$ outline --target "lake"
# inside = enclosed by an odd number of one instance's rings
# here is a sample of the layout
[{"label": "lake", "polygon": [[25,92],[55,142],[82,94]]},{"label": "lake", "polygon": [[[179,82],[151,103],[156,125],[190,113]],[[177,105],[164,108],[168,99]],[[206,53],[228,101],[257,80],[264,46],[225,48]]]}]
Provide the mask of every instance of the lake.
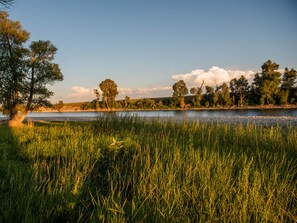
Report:
[{"label": "lake", "polygon": [[[247,110],[237,109],[230,110],[188,110],[182,111],[170,110],[156,111],[125,111],[103,112],[36,112],[32,112],[27,115],[27,120],[34,120],[57,121],[90,121],[98,119],[99,117],[114,116],[126,116],[130,117],[135,116],[143,118],[163,118],[181,120],[203,121],[210,122],[244,123],[258,123],[263,124],[286,123],[292,123],[293,125],[297,125],[297,109],[251,109]],[[0,119],[4,119],[6,116],[0,115]]]}]

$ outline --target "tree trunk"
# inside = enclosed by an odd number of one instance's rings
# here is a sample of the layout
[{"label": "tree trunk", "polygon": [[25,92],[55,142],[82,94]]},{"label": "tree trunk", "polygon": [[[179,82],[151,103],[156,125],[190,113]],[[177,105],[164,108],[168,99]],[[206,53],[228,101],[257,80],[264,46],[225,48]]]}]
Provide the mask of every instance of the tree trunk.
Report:
[{"label": "tree trunk", "polygon": [[243,97],[244,96],[240,95],[240,107],[242,107],[243,101]]},{"label": "tree trunk", "polygon": [[180,102],[180,106],[183,110],[185,107],[184,97],[181,97]]},{"label": "tree trunk", "polygon": [[11,118],[8,122],[8,125],[11,127],[19,127],[23,126],[23,123],[22,123],[24,120],[28,112],[23,112],[19,118],[18,114],[16,114],[12,117]]}]

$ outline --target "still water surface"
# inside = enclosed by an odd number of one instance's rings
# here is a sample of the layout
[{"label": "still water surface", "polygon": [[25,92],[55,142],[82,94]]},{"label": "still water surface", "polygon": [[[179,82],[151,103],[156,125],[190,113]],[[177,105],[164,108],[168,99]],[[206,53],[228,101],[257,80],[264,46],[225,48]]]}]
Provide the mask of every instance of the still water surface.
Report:
[{"label": "still water surface", "polygon": [[[257,109],[252,109],[248,110],[205,110],[203,111],[199,110],[173,111],[167,110],[169,111],[126,111],[104,112],[32,112],[27,115],[28,118],[67,118],[95,118],[104,116],[109,115],[123,116],[154,117],[162,117],[177,118],[181,117],[183,118],[187,117],[191,118],[200,117],[198,118],[205,117],[235,117],[242,116],[240,117],[260,116],[264,116],[277,117],[281,116],[286,117],[297,117],[297,109],[263,109],[265,110]],[[2,114],[0,117],[4,117]]]},{"label": "still water surface", "polygon": [[[248,110],[202,110],[170,111],[126,111],[104,112],[33,112],[28,114],[27,117],[29,119],[44,119],[57,118],[66,120],[69,119],[73,120],[77,119],[78,120],[85,119],[90,120],[94,120],[99,117],[108,116],[125,116],[132,117],[130,116],[147,117],[161,117],[182,119],[187,118],[218,118],[247,117],[293,117],[297,118],[297,109],[263,109],[265,110],[257,109],[252,109]],[[0,118],[6,118],[1,113]]]}]

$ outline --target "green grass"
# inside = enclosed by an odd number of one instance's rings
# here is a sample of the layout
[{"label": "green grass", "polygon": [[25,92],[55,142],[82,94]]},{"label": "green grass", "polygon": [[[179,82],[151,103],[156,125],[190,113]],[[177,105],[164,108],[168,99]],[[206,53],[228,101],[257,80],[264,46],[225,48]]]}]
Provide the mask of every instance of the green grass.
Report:
[{"label": "green grass", "polygon": [[0,222],[75,222],[79,221],[104,222],[295,222],[297,210],[296,196],[297,192],[297,128],[292,126],[280,127],[264,127],[253,125],[236,125],[177,122],[147,121],[136,118],[120,118],[114,117],[87,123],[63,123],[41,124],[21,129],[10,129],[5,126],[0,126]]}]

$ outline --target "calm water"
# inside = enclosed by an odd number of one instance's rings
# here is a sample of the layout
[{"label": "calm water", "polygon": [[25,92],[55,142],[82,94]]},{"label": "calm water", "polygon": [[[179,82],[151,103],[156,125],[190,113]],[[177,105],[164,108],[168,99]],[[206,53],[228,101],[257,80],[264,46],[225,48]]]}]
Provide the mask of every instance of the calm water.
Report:
[{"label": "calm water", "polygon": [[[91,120],[100,117],[108,115],[125,116],[152,117],[156,117],[179,118],[206,118],[217,117],[221,118],[226,117],[226,118],[239,117],[281,117],[297,117],[297,109],[267,109],[263,110],[257,109],[253,109],[249,110],[227,110],[193,111],[189,110],[185,111],[132,111],[110,112],[49,112],[51,113],[43,112],[34,112],[28,114],[27,118],[34,119],[42,119],[57,118],[66,120],[71,119],[79,119],[77,120],[86,119]],[[0,113],[0,118],[6,117],[1,114]]]}]

